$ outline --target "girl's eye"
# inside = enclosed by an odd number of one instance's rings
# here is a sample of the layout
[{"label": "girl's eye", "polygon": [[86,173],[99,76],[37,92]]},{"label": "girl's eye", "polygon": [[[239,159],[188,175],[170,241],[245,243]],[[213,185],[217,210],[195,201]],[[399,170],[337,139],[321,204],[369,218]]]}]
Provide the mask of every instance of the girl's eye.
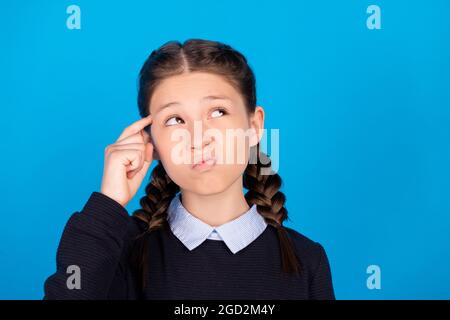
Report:
[{"label": "girl's eye", "polygon": [[174,116],[170,118],[164,123],[169,126],[170,126],[178,124],[180,124],[180,120],[182,123],[183,121],[180,117],[176,116]]},{"label": "girl's eye", "polygon": [[227,113],[225,109],[219,108],[215,110],[211,113],[211,115],[213,118],[218,117],[222,115],[225,115]]}]

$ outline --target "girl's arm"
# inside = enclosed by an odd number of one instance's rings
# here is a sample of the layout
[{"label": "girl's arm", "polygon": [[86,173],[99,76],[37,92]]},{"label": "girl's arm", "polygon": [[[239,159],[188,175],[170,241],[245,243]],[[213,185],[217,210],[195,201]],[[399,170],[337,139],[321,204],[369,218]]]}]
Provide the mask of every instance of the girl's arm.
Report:
[{"label": "girl's arm", "polygon": [[93,192],[81,212],[75,212],[70,218],[65,227],[58,247],[56,261],[57,271],[45,281],[44,289],[45,293],[44,299],[136,299],[138,296],[133,275],[128,267],[127,258],[132,236],[137,232],[136,226],[124,207],[114,200],[99,192]]}]

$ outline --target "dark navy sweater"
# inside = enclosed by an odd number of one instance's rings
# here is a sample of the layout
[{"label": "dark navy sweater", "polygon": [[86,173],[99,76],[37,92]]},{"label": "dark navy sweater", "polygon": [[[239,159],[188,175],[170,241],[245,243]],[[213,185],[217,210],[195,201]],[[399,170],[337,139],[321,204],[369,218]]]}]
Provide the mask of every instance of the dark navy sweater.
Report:
[{"label": "dark navy sweater", "polygon": [[[47,278],[44,285],[45,299],[242,299],[335,299],[329,262],[322,246],[294,230],[286,227],[295,245],[296,252],[302,267],[300,276],[282,273],[279,243],[276,228],[268,224],[264,232],[249,245],[234,255],[222,241],[207,239],[193,251],[189,251],[168,227],[151,232],[146,239],[147,243],[148,263],[146,271],[146,286],[142,289],[138,273],[130,257],[132,251],[133,239],[144,231],[138,220],[130,216],[125,208],[112,199],[98,192],[93,192],[82,210],[73,214],[65,226],[57,251],[56,272]],[[66,282],[73,280],[74,271],[68,266],[76,266],[78,270],[80,288],[68,286]]]}]

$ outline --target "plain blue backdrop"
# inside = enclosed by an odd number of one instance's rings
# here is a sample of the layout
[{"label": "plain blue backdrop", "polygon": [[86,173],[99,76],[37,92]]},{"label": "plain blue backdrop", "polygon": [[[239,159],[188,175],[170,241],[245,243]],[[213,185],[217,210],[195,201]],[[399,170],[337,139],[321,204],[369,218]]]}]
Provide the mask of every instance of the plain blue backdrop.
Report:
[{"label": "plain blue backdrop", "polygon": [[[413,299],[450,298],[450,22],[449,1],[260,1],[229,0],[225,1],[36,1],[2,1],[0,7],[0,113],[1,154],[0,299],[42,299],[44,280],[55,271],[56,249],[66,221],[73,212],[80,210],[92,192],[99,190],[102,176],[104,147],[116,140],[123,128],[139,118],[136,100],[138,71],[150,52],[169,40],[204,38],[228,43],[246,55],[257,76],[258,103],[266,109],[266,127],[280,129],[280,174],[291,220],[287,225],[323,244],[330,260],[337,299]],[[372,4],[381,7],[381,30],[370,30],[366,27],[367,7]],[[81,7],[81,30],[68,30],[66,9],[71,3]],[[366,267],[373,264],[381,267],[381,290],[368,290]],[[143,193],[142,188],[126,209],[135,210]]]}]

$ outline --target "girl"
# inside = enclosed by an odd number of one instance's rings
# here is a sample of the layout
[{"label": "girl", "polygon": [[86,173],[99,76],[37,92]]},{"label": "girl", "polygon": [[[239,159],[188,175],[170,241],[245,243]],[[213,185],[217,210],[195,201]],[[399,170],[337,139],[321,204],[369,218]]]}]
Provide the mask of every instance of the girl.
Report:
[{"label": "girl", "polygon": [[[256,104],[255,77],[244,56],[229,46],[218,42],[192,39],[183,43],[169,42],[152,52],[140,71],[138,101],[139,111],[142,118],[125,129],[115,143],[106,147],[101,192],[93,192],[82,210],[73,214],[65,227],[57,252],[57,271],[45,281],[45,299],[335,299],[329,263],[323,247],[294,230],[281,225],[288,218],[279,175],[270,171],[270,159],[258,149],[264,126],[264,109]],[[137,191],[153,160],[158,160],[140,203],[141,207],[130,216],[125,208]],[[224,161],[222,156],[235,153],[244,161]],[[230,131],[251,133],[243,135],[235,134],[231,141],[222,139]],[[209,134],[197,134],[199,126]]]}]

